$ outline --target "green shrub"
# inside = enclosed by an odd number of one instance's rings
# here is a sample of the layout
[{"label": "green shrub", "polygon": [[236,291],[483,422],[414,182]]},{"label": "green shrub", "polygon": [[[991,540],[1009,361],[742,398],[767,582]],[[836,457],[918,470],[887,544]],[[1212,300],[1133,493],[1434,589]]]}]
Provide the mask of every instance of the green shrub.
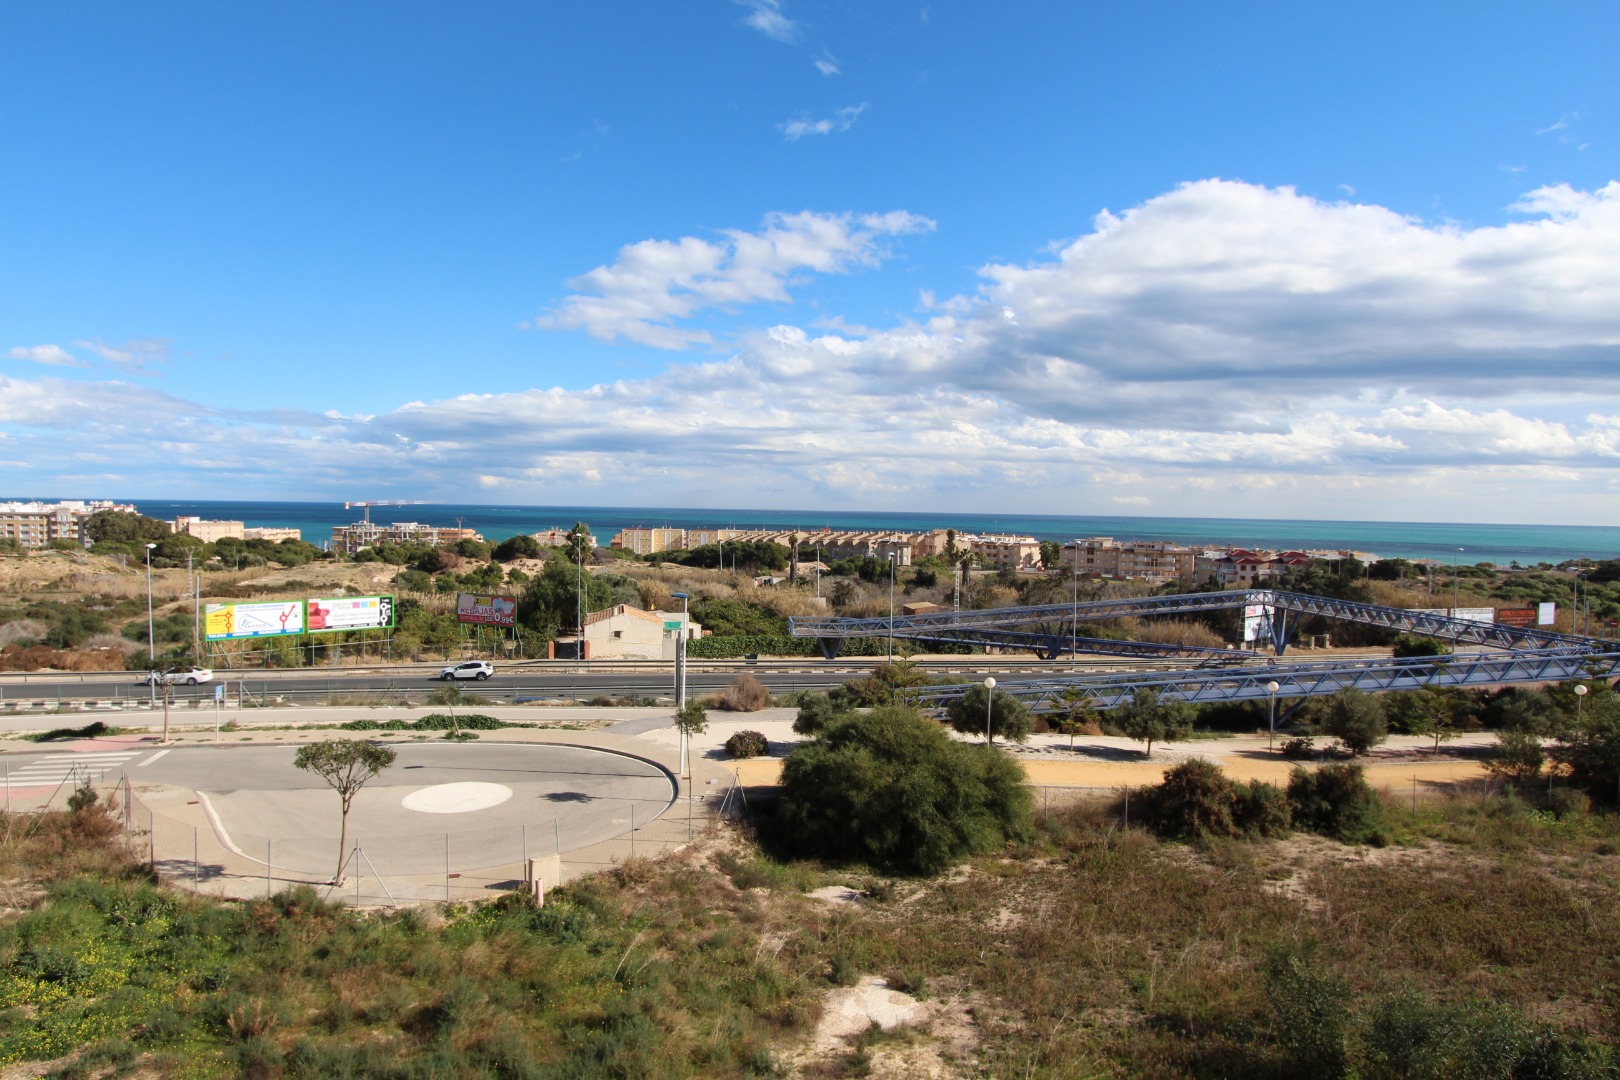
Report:
[{"label": "green shrub", "polygon": [[1203,759],[1192,759],[1167,770],[1162,783],[1143,792],[1145,820],[1154,832],[1166,838],[1196,840],[1213,838],[1272,837],[1284,835],[1290,830],[1291,816],[1285,793],[1274,785],[1255,780],[1241,785],[1228,778],[1216,764]]},{"label": "green shrub", "polygon": [[835,722],[852,716],[855,707],[842,692],[841,688],[835,688],[834,692],[826,693],[813,692],[804,694],[801,698],[798,712],[793,724],[793,732],[803,735],[815,735]]},{"label": "green shrub", "polygon": [[1285,1051],[1290,1075],[1323,1080],[1347,1075],[1349,1070],[1347,1039],[1350,1017],[1348,987],[1341,981],[1320,971],[1308,958],[1295,955],[1273,957],[1267,967],[1266,990],[1276,1024],[1277,1036]]},{"label": "green shrub", "polygon": [[1287,739],[1281,745],[1280,750],[1285,759],[1299,761],[1312,761],[1317,759],[1318,752],[1311,737],[1304,736]]},{"label": "green shrub", "polygon": [[889,872],[934,874],[966,856],[1032,836],[1031,796],[1021,769],[1011,758],[990,748],[956,742],[938,725],[906,706],[887,706],[837,722],[789,754],[784,766],[776,816],[776,839],[793,854],[863,862]]},{"label": "green shrub", "polygon": [[723,746],[730,757],[740,759],[756,757],[768,753],[768,740],[762,733],[751,730],[739,730],[728,738]]},{"label": "green shrub", "polygon": [[1351,763],[1326,764],[1312,771],[1295,766],[1286,793],[1295,827],[1349,843],[1383,843],[1388,840],[1382,805],[1373,789],[1367,784],[1362,766]]},{"label": "green shrub", "polygon": [[1236,812],[1237,820],[1245,835],[1262,838],[1274,838],[1287,835],[1293,827],[1292,813],[1286,792],[1276,785],[1257,780],[1252,780],[1238,787]]},{"label": "green shrub", "polygon": [[1321,725],[1323,732],[1338,739],[1351,754],[1359,755],[1386,740],[1388,731],[1385,707],[1381,701],[1373,695],[1358,690],[1343,690],[1334,696]]}]

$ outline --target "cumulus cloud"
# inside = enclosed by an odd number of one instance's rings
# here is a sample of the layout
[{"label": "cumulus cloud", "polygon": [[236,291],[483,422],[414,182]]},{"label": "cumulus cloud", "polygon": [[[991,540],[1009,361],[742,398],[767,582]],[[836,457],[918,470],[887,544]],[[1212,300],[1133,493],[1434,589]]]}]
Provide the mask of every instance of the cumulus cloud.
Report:
[{"label": "cumulus cloud", "polygon": [[712,307],[732,309],[759,301],[788,302],[790,282],[800,273],[838,274],[876,265],[889,255],[886,243],[892,237],[931,230],[935,223],[905,211],[882,214],[772,214],[758,231],[727,230],[717,242],[688,236],[674,241],[647,240],[622,248],[615,263],[597,268],[570,283],[579,292],[564,299],[553,312],[535,320],[534,325],[551,329],[580,329],[601,340],[625,339],[661,348],[680,349],[713,341],[710,332],[674,324]]},{"label": "cumulus cloud", "polygon": [[831,116],[813,120],[807,117],[803,117],[778,124],[779,129],[789,141],[797,141],[802,138],[813,135],[822,136],[849,130],[868,106],[864,101],[860,105],[841,108]]},{"label": "cumulus cloud", "polygon": [[799,33],[796,23],[784,14],[780,0],[736,0],[740,5],[748,9],[749,13],[744,20],[745,24],[774,40],[791,44],[798,39]]},{"label": "cumulus cloud", "polygon": [[55,344],[43,344],[29,347],[14,347],[8,350],[9,358],[52,366],[81,367],[88,366],[85,362],[74,356],[65,349]]},{"label": "cumulus cloud", "polygon": [[[1318,200],[1287,189],[1205,180],[1094,219],[1086,231],[1031,262],[987,264],[971,294],[928,302],[916,322],[815,330],[785,322],[741,334],[726,355],[675,364],[648,378],[411,402],[375,416],[231,413],[122,382],[0,381],[0,433],[10,434],[6,456],[49,463],[67,431],[82,451],[106,453],[130,474],[216,476],[231,489],[272,490],[289,473],[307,490],[341,489],[356,475],[450,499],[464,492],[424,490],[434,477],[472,477],[510,501],[975,509],[1085,514],[1137,506],[1175,515],[1606,521],[1620,488],[1620,184],[1588,192],[1555,185],[1525,195],[1506,224],[1477,228],[1430,224],[1377,207]],[[711,308],[789,300],[794,277],[881,263],[885,241],[932,225],[902,212],[894,215],[775,215],[759,231],[629,245],[550,316],[550,325],[613,338],[688,346],[708,338],[692,321]]]}]

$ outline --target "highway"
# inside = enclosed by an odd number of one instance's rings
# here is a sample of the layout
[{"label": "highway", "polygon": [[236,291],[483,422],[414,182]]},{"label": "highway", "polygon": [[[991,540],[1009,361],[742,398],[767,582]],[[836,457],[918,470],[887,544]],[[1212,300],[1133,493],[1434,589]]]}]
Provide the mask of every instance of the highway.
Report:
[{"label": "highway", "polygon": [[[419,702],[448,685],[434,678],[443,664],[384,667],[218,671],[216,683],[173,687],[173,704],[186,709],[213,700],[216,686],[224,685],[229,700],[258,704],[366,704],[397,700],[407,695]],[[499,705],[551,700],[590,702],[595,697],[674,700],[674,675],[669,661],[597,661],[498,662],[492,679],[457,683],[465,693]],[[0,712],[91,704],[147,704],[155,694],[132,673],[0,673]],[[732,661],[694,661],[688,666],[687,692],[694,696],[718,693],[743,672],[751,673],[777,695],[828,688],[869,673],[879,658],[854,658],[835,661],[801,658],[788,660]],[[958,678],[976,681],[985,676],[1039,678],[1078,672],[1092,675],[1182,666],[1173,661],[1094,657],[1041,661],[1027,655],[976,655],[919,658],[929,684]]]}]

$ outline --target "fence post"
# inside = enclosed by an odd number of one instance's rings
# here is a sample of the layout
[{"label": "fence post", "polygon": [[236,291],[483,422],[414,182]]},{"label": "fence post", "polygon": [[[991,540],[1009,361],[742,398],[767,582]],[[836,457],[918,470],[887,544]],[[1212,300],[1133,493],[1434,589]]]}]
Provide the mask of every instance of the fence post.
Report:
[{"label": "fence post", "polygon": [[155,875],[156,872],[155,857],[155,810],[149,810],[149,863]]},{"label": "fence post", "polygon": [[451,898],[451,853],[450,846],[451,844],[450,835],[447,831],[445,835],[445,898],[448,903]]},{"label": "fence post", "polygon": [[630,822],[630,859],[635,858],[635,826],[634,803],[630,803],[630,812],[629,816]]},{"label": "fence post", "polygon": [[197,827],[194,826],[193,830],[194,848],[194,873],[193,878],[194,890],[200,887],[199,843],[199,835]]},{"label": "fence post", "polygon": [[273,862],[273,839],[267,837],[266,878],[266,897],[273,895],[273,876],[272,872]]},{"label": "fence post", "polygon": [[521,833],[522,853],[524,865],[527,865],[528,857],[528,846],[526,824],[520,825]]},{"label": "fence post", "polygon": [[1124,789],[1124,816],[1123,827],[1128,829],[1129,825],[1129,795],[1130,789],[1127,785]]}]

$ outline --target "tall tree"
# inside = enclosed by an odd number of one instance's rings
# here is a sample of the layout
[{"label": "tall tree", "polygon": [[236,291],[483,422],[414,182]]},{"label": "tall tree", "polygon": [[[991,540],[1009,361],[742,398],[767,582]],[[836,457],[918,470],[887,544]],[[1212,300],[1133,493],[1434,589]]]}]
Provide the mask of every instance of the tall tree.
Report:
[{"label": "tall tree", "polygon": [[1146,743],[1145,757],[1150,757],[1154,741],[1171,741],[1191,734],[1196,713],[1193,706],[1183,701],[1163,699],[1157,691],[1144,688],[1136,691],[1131,701],[1116,713],[1115,724],[1129,737]]},{"label": "tall tree", "polygon": [[367,782],[396,760],[395,750],[358,740],[341,739],[302,746],[295,755],[294,764],[299,769],[316,773],[339,794],[341,806],[340,837],[337,868],[333,880],[334,884],[341,884],[345,856],[347,819],[354,798]]}]

